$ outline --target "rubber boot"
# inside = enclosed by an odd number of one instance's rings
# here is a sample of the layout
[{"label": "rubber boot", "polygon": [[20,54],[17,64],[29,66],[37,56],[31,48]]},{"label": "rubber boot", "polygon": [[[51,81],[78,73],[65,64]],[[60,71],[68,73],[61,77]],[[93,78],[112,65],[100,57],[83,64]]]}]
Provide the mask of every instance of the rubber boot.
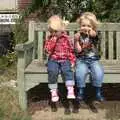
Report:
[{"label": "rubber boot", "polygon": [[95,90],[96,94],[96,100],[102,102],[104,101],[104,98],[101,93],[101,87],[95,87],[96,92]]}]

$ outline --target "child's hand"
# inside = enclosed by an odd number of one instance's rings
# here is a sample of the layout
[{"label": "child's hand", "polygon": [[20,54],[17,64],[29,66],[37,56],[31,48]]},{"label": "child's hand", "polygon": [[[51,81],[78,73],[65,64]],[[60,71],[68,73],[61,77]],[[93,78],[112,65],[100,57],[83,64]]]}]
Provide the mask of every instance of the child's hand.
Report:
[{"label": "child's hand", "polygon": [[82,46],[82,48],[88,48],[89,46],[89,44],[88,43],[84,43]]},{"label": "child's hand", "polygon": [[91,28],[89,30],[89,34],[91,37],[95,37],[96,35],[96,31]]},{"label": "child's hand", "polygon": [[75,34],[75,41],[79,41],[80,37],[80,32],[79,32]]},{"label": "child's hand", "polygon": [[75,70],[75,64],[71,64],[71,68],[74,73]]},{"label": "child's hand", "polygon": [[71,68],[74,68],[75,64],[71,64]]}]

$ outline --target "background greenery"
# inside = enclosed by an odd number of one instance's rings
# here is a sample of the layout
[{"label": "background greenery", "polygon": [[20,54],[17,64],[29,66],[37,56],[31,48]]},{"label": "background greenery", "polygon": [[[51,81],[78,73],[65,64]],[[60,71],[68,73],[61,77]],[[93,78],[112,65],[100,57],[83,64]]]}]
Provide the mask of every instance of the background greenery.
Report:
[{"label": "background greenery", "polygon": [[54,14],[58,14],[62,16],[62,17],[66,17],[67,19],[71,21],[75,21],[78,16],[83,12],[87,11],[91,11],[91,12],[95,13],[99,20],[100,19],[101,21],[114,22],[120,22],[120,15],[119,17],[120,9],[120,0],[32,0],[32,5],[31,5],[28,7],[25,15],[28,15],[34,12],[37,12],[37,17],[41,20],[46,21],[48,18],[49,17]]}]

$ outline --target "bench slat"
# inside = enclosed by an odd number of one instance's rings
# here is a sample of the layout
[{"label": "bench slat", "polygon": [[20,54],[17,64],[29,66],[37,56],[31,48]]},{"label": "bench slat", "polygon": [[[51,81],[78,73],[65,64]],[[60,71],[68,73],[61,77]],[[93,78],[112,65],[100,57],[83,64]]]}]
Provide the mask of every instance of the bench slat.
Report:
[{"label": "bench slat", "polygon": [[105,57],[105,43],[106,41],[105,36],[105,32],[101,32],[102,38],[101,42],[101,46],[100,46],[102,54],[101,59],[103,59],[104,61]]},{"label": "bench slat", "polygon": [[108,46],[109,56],[109,60],[112,59],[113,59],[113,53],[114,55],[113,46],[113,32],[109,32],[108,34],[108,38],[109,42],[108,40]]},{"label": "bench slat", "polygon": [[[42,66],[38,59],[34,60],[33,60],[31,64],[25,69],[25,72],[26,74],[31,73],[36,74],[34,73],[39,74],[37,73],[43,74],[41,73],[46,74],[47,72],[47,68],[43,63]],[[104,65],[105,73],[120,73],[120,64],[112,64],[114,65],[110,64],[106,65],[108,64],[106,64],[102,64]]]},{"label": "bench slat", "polygon": [[[120,23],[102,23],[98,24],[98,30],[101,31],[120,31]],[[47,23],[41,23],[39,22],[34,24],[35,31],[47,31]],[[69,31],[78,31],[79,29],[79,24],[75,23],[71,23],[67,26],[66,30]]]},{"label": "bench slat", "polygon": [[120,32],[116,32],[116,43],[117,51],[117,55],[116,55],[118,60],[120,60]]},{"label": "bench slat", "polygon": [[38,53],[37,51],[38,55],[38,58],[42,64],[43,62],[43,32],[38,32]]}]

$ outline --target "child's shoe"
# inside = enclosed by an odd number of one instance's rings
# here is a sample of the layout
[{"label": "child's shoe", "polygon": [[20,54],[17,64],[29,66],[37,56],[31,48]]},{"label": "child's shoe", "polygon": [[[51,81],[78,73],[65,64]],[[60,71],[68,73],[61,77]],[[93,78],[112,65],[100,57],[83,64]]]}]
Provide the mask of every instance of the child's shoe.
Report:
[{"label": "child's shoe", "polygon": [[102,102],[105,100],[103,96],[102,95],[101,91],[101,87],[97,87],[95,88],[96,90],[96,100]]},{"label": "child's shoe", "polygon": [[59,97],[57,93],[57,89],[53,89],[52,91],[51,89],[51,101],[53,102],[57,102],[59,99]]},{"label": "child's shoe", "polygon": [[74,88],[73,86],[68,86],[67,88],[68,92],[67,97],[69,99],[75,99]]}]

